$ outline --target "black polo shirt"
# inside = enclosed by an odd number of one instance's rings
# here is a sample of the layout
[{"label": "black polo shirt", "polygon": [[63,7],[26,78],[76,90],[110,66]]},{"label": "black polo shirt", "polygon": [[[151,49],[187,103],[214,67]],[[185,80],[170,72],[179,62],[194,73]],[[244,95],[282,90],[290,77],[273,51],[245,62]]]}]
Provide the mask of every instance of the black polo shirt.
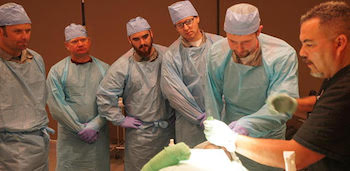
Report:
[{"label": "black polo shirt", "polygon": [[323,83],[320,96],[308,118],[298,131],[293,138],[296,142],[313,151],[326,155],[326,157],[315,163],[309,166],[307,170],[315,170],[319,171],[326,170],[350,170],[350,65],[337,72],[334,76]]}]

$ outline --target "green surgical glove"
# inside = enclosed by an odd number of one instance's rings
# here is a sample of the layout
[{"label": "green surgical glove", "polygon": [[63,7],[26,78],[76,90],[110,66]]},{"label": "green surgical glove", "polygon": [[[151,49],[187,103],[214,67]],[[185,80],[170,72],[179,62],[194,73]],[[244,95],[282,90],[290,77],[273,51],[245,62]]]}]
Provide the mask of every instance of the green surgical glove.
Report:
[{"label": "green surgical glove", "polygon": [[178,164],[181,160],[188,160],[191,154],[190,149],[185,143],[181,142],[174,145],[166,147],[149,161],[145,164],[141,170],[142,171],[157,171],[163,168],[174,165]]},{"label": "green surgical glove", "polygon": [[269,96],[266,102],[268,106],[269,111],[274,114],[283,113],[293,114],[297,109],[298,104],[296,99],[292,97],[285,93],[280,93],[282,94],[278,94]]},{"label": "green surgical glove", "polygon": [[204,123],[205,128],[204,132],[206,137],[209,142],[215,145],[224,147],[230,152],[234,152],[236,148],[235,144],[237,135],[237,133],[236,133],[230,129],[230,127],[223,122],[221,121],[210,118],[208,118]]}]

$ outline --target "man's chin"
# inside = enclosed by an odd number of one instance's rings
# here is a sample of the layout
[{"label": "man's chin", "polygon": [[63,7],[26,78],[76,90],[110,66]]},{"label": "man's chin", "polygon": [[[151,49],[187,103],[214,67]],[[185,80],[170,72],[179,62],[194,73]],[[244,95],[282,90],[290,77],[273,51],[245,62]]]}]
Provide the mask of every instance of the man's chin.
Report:
[{"label": "man's chin", "polygon": [[186,41],[191,42],[194,40],[194,36],[191,34],[184,34],[186,35],[182,36]]},{"label": "man's chin", "polygon": [[20,45],[22,46],[18,46],[17,49],[22,50],[20,51],[27,49],[28,46],[26,45]]},{"label": "man's chin", "polygon": [[84,57],[90,54],[87,52],[80,52],[82,53],[79,52],[75,54],[75,56],[80,57]]},{"label": "man's chin", "polygon": [[324,74],[317,72],[310,72],[310,75],[316,78],[324,78]]},{"label": "man's chin", "polygon": [[146,57],[150,55],[150,51],[148,48],[147,50],[143,51],[145,50],[140,51],[139,49],[138,53],[139,55],[143,57]]},{"label": "man's chin", "polygon": [[244,58],[250,55],[249,51],[248,53],[243,53],[239,54],[235,53],[238,58]]},{"label": "man's chin", "polygon": [[149,55],[149,53],[138,53],[139,56],[144,57],[148,57]]},{"label": "man's chin", "polygon": [[77,51],[77,54],[82,55],[88,54],[89,52],[85,50],[80,50],[82,51]]}]

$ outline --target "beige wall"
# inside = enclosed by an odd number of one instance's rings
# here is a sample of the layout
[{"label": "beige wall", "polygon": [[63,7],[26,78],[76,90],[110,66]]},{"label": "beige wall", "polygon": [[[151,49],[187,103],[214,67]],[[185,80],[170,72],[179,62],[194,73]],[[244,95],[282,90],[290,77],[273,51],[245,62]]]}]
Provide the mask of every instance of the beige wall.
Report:
[{"label": "beige wall", "polygon": [[[152,28],[156,43],[167,46],[171,44],[178,36],[172,24],[166,7],[177,0],[85,0],[85,7],[86,23],[89,35],[93,42],[91,54],[111,64],[130,48],[126,35],[125,25],[128,20],[137,16],[142,16],[147,19]],[[298,39],[299,29],[299,20],[300,16],[313,6],[324,1],[320,0],[280,0],[249,0],[245,1],[225,0],[191,0],[198,12],[200,16],[201,27],[208,32],[217,33],[217,2],[219,2],[220,16],[220,28],[219,33],[224,36],[223,25],[226,9],[232,5],[241,2],[247,2],[256,5],[259,9],[264,27],[263,32],[283,39],[290,44],[298,51],[301,46]],[[32,34],[30,47],[40,53],[45,60],[47,73],[50,67],[68,55],[64,47],[64,28],[71,23],[81,23],[81,0],[0,0],[0,4],[8,2],[15,2],[23,5],[32,21]],[[299,87],[301,96],[306,96],[311,89],[319,90],[321,80],[313,78],[309,75],[309,71],[303,63],[299,61]],[[50,126],[56,127],[56,122],[50,119]]]}]

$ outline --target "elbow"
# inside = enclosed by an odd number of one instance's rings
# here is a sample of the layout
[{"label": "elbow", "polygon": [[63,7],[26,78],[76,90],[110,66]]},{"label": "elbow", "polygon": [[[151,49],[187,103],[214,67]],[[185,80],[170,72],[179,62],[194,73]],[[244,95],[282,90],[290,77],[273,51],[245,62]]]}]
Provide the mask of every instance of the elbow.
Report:
[{"label": "elbow", "polygon": [[315,155],[300,155],[299,153],[299,158],[297,153],[296,157],[296,161],[295,162],[297,170],[303,169],[308,167],[313,164],[319,161],[325,157],[324,155],[315,153]]},{"label": "elbow", "polygon": [[295,150],[294,151],[296,152],[295,159],[295,163],[298,170],[301,169],[308,167],[313,164],[321,160],[325,157],[325,155],[311,150],[306,147],[303,146],[294,140],[290,140],[291,144],[290,148]]},{"label": "elbow", "polygon": [[297,163],[296,164],[296,169],[299,170],[306,168],[308,166],[310,166],[304,162],[299,162]]}]

